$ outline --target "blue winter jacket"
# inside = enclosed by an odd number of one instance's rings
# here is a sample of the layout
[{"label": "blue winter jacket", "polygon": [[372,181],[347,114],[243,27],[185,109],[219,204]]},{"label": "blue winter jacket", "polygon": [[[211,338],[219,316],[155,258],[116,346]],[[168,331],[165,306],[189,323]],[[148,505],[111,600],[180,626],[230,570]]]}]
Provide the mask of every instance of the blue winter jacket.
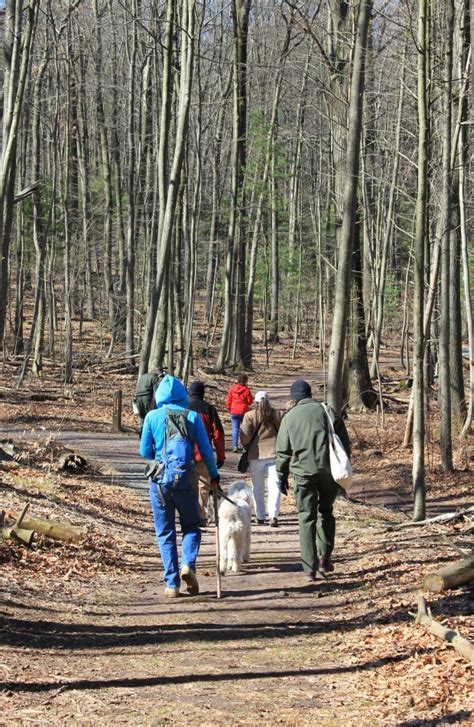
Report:
[{"label": "blue winter jacket", "polygon": [[[186,410],[188,403],[188,397],[185,387],[178,379],[167,374],[160,383],[155,393],[156,409],[149,411],[146,416],[144,421],[140,444],[140,455],[144,458],[160,461],[165,440],[165,425],[167,409],[180,410]],[[196,443],[211,478],[218,476],[215,458],[205,427],[198,413],[193,411],[188,411],[187,419],[189,435]]]}]

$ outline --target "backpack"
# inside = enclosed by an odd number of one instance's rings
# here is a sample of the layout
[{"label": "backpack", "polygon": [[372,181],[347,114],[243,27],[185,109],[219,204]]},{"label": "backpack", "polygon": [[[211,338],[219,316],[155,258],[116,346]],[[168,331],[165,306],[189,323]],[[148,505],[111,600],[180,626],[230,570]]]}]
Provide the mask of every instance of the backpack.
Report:
[{"label": "backpack", "polygon": [[187,417],[189,410],[179,410],[167,409],[165,424],[165,440],[162,455],[162,463],[163,467],[160,474],[160,483],[164,488],[169,489],[189,490],[193,487],[192,475],[194,468],[194,441],[189,434]]}]

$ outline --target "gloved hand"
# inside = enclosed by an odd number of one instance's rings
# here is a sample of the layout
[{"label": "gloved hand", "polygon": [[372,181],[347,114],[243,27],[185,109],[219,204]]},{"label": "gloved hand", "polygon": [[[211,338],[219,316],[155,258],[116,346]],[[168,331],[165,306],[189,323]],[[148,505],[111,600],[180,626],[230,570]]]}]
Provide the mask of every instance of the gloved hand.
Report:
[{"label": "gloved hand", "polygon": [[220,475],[217,475],[217,476],[211,479],[210,482],[210,486],[211,490],[219,490],[220,488]]},{"label": "gloved hand", "polygon": [[281,494],[285,496],[288,494],[288,489],[289,489],[287,477],[280,475],[279,478],[278,483]]},{"label": "gloved hand", "polygon": [[224,464],[224,460],[218,460],[216,464],[217,468],[217,469],[221,469]]}]

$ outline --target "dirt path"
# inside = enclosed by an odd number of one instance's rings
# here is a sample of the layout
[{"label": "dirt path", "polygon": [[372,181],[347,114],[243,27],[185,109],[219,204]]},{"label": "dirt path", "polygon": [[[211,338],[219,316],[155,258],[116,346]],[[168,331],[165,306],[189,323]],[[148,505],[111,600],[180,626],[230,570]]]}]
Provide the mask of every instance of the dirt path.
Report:
[{"label": "dirt path", "polygon": [[[463,663],[413,626],[409,613],[425,562],[445,561],[447,553],[430,537],[388,533],[383,528],[398,517],[385,510],[337,501],[338,529],[334,575],[309,587],[303,580],[298,554],[297,522],[292,498],[285,498],[280,529],[253,526],[251,561],[242,573],[223,578],[223,599],[215,599],[214,536],[212,529],[205,530],[199,564],[200,597],[165,601],[150,517],[141,528],[123,529],[124,548],[134,567],[126,572],[85,583],[76,597],[66,581],[62,590],[14,594],[1,635],[6,648],[0,662],[3,708],[22,725],[99,725],[112,723],[142,725],[231,725],[401,725],[458,724],[469,722],[473,704]],[[147,486],[143,479],[143,462],[137,455],[138,437],[64,432],[60,438],[87,456],[108,462],[117,472],[117,482],[133,487],[140,505],[146,502]],[[236,456],[230,453],[223,473],[225,482],[234,477]],[[284,402],[287,390],[284,384],[270,392]],[[459,608],[455,601],[446,597],[442,609]],[[455,678],[459,689],[448,688]]]}]

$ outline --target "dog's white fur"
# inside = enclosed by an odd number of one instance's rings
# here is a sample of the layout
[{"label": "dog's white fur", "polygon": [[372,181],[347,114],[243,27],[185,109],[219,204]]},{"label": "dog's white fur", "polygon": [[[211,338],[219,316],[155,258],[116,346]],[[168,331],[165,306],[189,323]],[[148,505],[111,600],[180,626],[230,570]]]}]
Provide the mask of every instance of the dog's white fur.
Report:
[{"label": "dog's white fur", "polygon": [[227,493],[230,498],[235,502],[237,506],[223,499],[219,509],[220,570],[222,575],[228,570],[239,573],[243,562],[248,562],[250,557],[251,535],[251,523],[253,504],[253,494],[252,487],[244,480],[238,480],[231,485]]},{"label": "dog's white fur", "polygon": [[244,500],[250,507],[252,511],[252,514],[255,514],[255,503],[253,493],[253,487],[251,483],[242,479],[233,482],[228,489],[227,494],[232,500],[240,499]]}]

